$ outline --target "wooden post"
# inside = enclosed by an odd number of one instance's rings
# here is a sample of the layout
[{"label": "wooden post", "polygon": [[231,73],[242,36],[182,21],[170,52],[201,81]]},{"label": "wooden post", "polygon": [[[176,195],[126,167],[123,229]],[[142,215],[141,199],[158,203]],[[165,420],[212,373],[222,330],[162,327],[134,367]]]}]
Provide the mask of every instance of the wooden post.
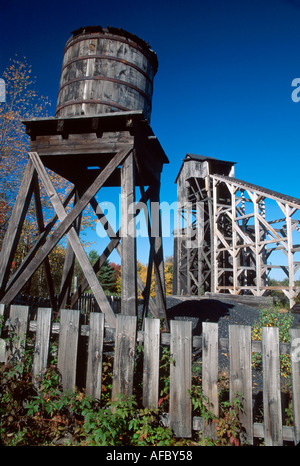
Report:
[{"label": "wooden post", "polygon": [[26,342],[26,337],[28,325],[29,313],[29,306],[11,305],[10,309],[9,324],[10,333],[13,342],[12,347],[11,353],[9,354],[9,358],[10,362],[14,364],[17,363],[23,359],[25,350]]},{"label": "wooden post", "polygon": [[57,365],[62,377],[63,390],[65,391],[69,390],[74,391],[76,383],[77,352],[78,348],[79,325],[80,311],[62,309],[60,316],[60,331],[59,336],[58,359],[58,363]]},{"label": "wooden post", "polygon": [[[5,339],[1,338],[0,339],[0,363],[6,363],[6,343]],[[5,312],[5,308],[4,304],[0,304],[0,319],[4,318]],[[4,319],[1,323],[0,328],[0,337],[1,337],[4,321]]]},{"label": "wooden post", "polygon": [[181,437],[191,437],[192,431],[191,399],[188,392],[191,388],[192,364],[192,325],[191,321],[181,321],[171,320],[171,339],[170,344],[171,356],[173,360],[170,365],[170,402],[169,406],[170,418],[170,426],[176,436]]},{"label": "wooden post", "polygon": [[263,372],[263,395],[264,417],[264,438],[266,446],[281,446],[283,442],[282,431],[282,418],[281,405],[280,382],[280,370],[279,347],[279,329],[276,327],[263,327],[262,332],[262,350]]},{"label": "wooden post", "polygon": [[133,387],[134,364],[136,340],[137,316],[128,316],[120,314],[116,318],[115,345],[115,356],[113,370],[112,393],[112,400],[115,400],[118,394],[127,395],[132,395]]},{"label": "wooden post", "polygon": [[33,383],[37,388],[39,385],[37,378],[41,377],[47,366],[48,362],[49,344],[50,340],[51,322],[52,308],[39,308],[37,315],[37,327],[36,331],[35,344],[33,366],[32,370],[33,374]]},{"label": "wooden post", "polygon": [[251,367],[252,363],[251,350],[251,326],[229,325],[229,345],[230,367],[230,400],[232,404],[235,395],[238,393],[242,394],[242,402],[243,410],[239,414],[239,418],[246,432],[246,439],[249,444],[253,444],[253,426],[252,403],[252,374]]},{"label": "wooden post", "polygon": [[135,171],[133,154],[130,154],[121,166],[121,223],[122,227],[121,238],[121,267],[122,271],[121,278],[121,312],[125,315],[137,315],[137,283],[136,260],[136,232],[135,209]]},{"label": "wooden post", "polygon": [[218,390],[217,381],[218,383],[218,324],[216,323],[203,322],[202,325],[202,348],[203,353],[202,358],[202,379],[203,395],[208,398],[209,406],[207,407],[217,418],[219,415]]},{"label": "wooden post", "polygon": [[155,319],[145,318],[144,339],[144,355],[143,378],[143,406],[153,410],[158,407],[159,385],[159,362],[160,340],[160,319]]},{"label": "wooden post", "polygon": [[92,396],[97,399],[100,399],[101,395],[102,377],[102,361],[103,349],[104,327],[104,314],[96,312],[90,313],[89,332],[88,359],[87,370],[86,393]]},{"label": "wooden post", "polygon": [[293,409],[294,437],[294,441],[295,445],[299,445],[300,441],[300,393],[299,389],[300,385],[300,329],[299,328],[295,329],[290,329],[291,353],[291,362],[292,382],[293,404]]}]

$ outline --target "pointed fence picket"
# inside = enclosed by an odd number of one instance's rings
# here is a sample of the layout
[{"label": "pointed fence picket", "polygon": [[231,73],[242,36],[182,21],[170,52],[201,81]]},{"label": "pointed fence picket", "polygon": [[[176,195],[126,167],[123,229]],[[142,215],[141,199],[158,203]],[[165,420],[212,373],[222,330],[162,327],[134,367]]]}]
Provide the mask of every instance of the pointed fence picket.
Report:
[{"label": "pointed fence picket", "polygon": [[[278,328],[263,328],[261,342],[251,341],[251,326],[229,325],[229,339],[218,338],[218,324],[204,322],[201,336],[192,336],[192,322],[175,320],[171,322],[170,333],[161,333],[159,319],[145,319],[144,331],[137,331],[137,318],[133,316],[117,315],[115,330],[106,327],[104,313],[91,313],[88,326],[80,324],[80,310],[62,310],[60,314],[60,322],[51,322],[51,308],[38,308],[37,320],[29,321],[29,307],[12,305],[7,316],[0,304],[0,314],[6,316],[4,331],[8,331],[9,343],[7,350],[17,361],[21,360],[27,332],[35,332],[33,366],[33,377],[42,374],[48,362],[50,335],[58,333],[58,368],[62,377],[63,390],[75,390],[76,374],[82,361],[78,356],[79,340],[83,337],[87,338],[86,379],[86,392],[100,399],[102,382],[102,364],[105,342],[109,341],[113,348],[114,358],[112,384],[112,399],[119,393],[132,395],[134,386],[134,364],[137,344],[143,345],[143,403],[145,407],[156,408],[159,402],[160,350],[163,345],[170,345],[170,371],[169,412],[163,419],[173,430],[176,437],[191,437],[193,430],[203,430],[206,435],[209,430],[206,422],[192,415],[191,400],[189,394],[192,384],[192,349],[202,347],[202,389],[212,412],[219,416],[218,381],[218,358],[220,348],[229,352],[229,395],[231,402],[236,394],[241,394],[243,402],[243,410],[239,415],[245,431],[245,441],[252,445],[255,437],[264,438],[266,445],[282,445],[285,440],[298,445],[300,441],[300,329],[291,329],[291,344],[279,343]],[[282,406],[281,402],[279,357],[282,352],[291,354],[293,419],[294,426],[282,425]],[[251,358],[252,352],[261,352],[263,368],[263,403],[264,423],[253,422],[253,403]],[[9,355],[3,353],[3,337],[1,343],[1,362],[6,362]]]}]

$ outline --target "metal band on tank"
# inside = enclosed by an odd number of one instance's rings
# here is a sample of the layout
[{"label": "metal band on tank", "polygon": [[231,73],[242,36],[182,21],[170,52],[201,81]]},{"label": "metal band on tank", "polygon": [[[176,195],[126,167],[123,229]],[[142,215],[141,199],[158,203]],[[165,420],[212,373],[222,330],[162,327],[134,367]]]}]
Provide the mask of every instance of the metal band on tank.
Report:
[{"label": "metal band on tank", "polygon": [[86,76],[84,77],[83,77],[71,79],[60,86],[59,93],[60,95],[61,90],[65,87],[72,83],[77,82],[81,82],[89,80],[90,81],[96,80],[107,81],[126,86],[131,88],[143,96],[148,102],[151,108],[152,104],[151,97],[147,96],[142,90],[131,84],[125,81],[113,78],[98,76]]},{"label": "metal band on tank", "polygon": [[111,60],[122,63],[133,68],[139,72],[148,80],[152,87],[153,84],[152,81],[148,75],[140,68],[136,65],[123,59],[112,56],[106,55],[86,55],[84,56],[80,56],[68,61],[62,68],[62,72],[71,64],[78,61],[90,59],[104,59]]},{"label": "metal band on tank", "polygon": [[116,36],[109,34],[94,33],[92,34],[84,34],[77,38],[72,37],[69,39],[71,43],[67,43],[64,50],[64,55],[68,49],[77,43],[82,41],[84,40],[88,40],[97,38],[101,38],[109,40],[112,40],[126,44],[134,48],[140,52],[148,59],[151,61],[151,53],[150,51],[146,51],[141,47],[134,42],[129,39],[122,38],[122,36]]},{"label": "metal band on tank", "polygon": [[86,100],[76,100],[67,102],[56,108],[56,113],[68,106],[77,105],[87,104],[104,105],[117,108],[122,111],[129,111],[130,109],[126,107],[121,106],[112,102],[109,102],[101,100],[95,100],[90,99]]}]

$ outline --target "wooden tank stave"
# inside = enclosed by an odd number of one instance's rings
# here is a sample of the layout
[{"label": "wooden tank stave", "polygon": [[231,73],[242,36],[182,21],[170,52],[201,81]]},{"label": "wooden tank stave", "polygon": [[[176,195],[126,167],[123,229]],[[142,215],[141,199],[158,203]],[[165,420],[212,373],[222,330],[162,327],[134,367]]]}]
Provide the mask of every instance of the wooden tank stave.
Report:
[{"label": "wooden tank stave", "polygon": [[153,88],[153,81],[157,68],[154,52],[146,47],[142,47],[127,37],[98,32],[91,34],[80,34],[71,38],[66,44],[63,61],[57,105],[56,116],[60,117],[78,115],[91,115],[116,111],[133,110],[142,110],[146,118],[150,121]]}]

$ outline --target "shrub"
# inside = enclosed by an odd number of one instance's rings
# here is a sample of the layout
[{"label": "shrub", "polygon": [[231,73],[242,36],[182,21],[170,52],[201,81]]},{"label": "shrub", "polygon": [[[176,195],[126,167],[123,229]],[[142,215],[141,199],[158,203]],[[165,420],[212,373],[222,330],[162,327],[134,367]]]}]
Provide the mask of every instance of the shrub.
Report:
[{"label": "shrub", "polygon": [[[252,329],[252,340],[262,341],[262,327],[278,327],[279,331],[279,341],[285,343],[289,343],[290,339],[289,331],[293,323],[293,317],[290,311],[286,312],[280,312],[280,308],[276,306],[270,309],[264,309],[260,310],[259,320],[255,322],[255,323]],[[290,355],[286,354],[280,354],[280,362],[281,374],[283,377],[287,377],[291,374],[290,363]],[[261,368],[262,360],[261,354],[257,353],[253,353],[253,357],[252,361],[255,368],[259,369]]]}]

